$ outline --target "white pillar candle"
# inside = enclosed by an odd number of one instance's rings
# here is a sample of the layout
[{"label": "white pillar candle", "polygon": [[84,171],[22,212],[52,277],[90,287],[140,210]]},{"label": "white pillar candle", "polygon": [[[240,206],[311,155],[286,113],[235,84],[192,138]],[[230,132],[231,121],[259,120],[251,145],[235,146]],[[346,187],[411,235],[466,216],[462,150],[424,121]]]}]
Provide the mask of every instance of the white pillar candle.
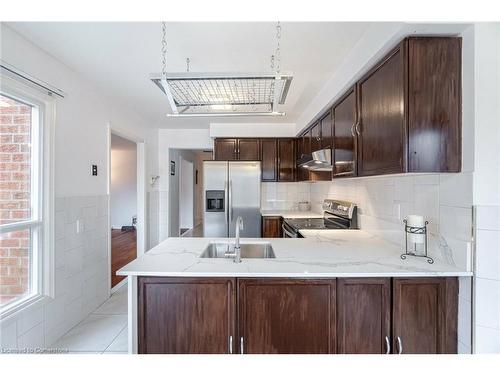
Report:
[{"label": "white pillar candle", "polygon": [[[425,226],[424,224],[424,220],[423,216],[417,215],[408,215],[407,218],[407,225],[410,227],[416,227],[421,228]],[[410,235],[409,233],[409,239],[411,243],[418,244],[423,244],[424,242],[425,236],[422,232],[422,234],[415,234],[411,233]]]}]

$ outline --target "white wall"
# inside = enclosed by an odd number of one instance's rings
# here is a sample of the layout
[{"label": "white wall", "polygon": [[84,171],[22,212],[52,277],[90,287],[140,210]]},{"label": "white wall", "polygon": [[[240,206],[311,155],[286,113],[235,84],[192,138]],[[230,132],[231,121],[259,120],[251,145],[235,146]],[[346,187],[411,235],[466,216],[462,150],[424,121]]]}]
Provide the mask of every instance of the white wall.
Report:
[{"label": "white wall", "polygon": [[[107,260],[108,248],[108,212],[109,206],[108,183],[109,175],[107,170],[109,133],[108,124],[124,133],[146,140],[146,151],[151,158],[157,158],[153,150],[148,150],[154,133],[148,130],[148,123],[129,107],[115,101],[90,85],[88,80],[70,69],[5,25],[1,23],[1,59],[25,72],[62,90],[68,95],[63,99],[57,99],[55,133],[55,184],[56,206],[55,283],[56,297],[47,301],[44,305],[26,309],[23,313],[1,322],[2,335],[0,346],[5,347],[50,347],[57,339],[107,298],[109,289],[109,272]],[[90,169],[91,164],[98,164],[99,176],[91,176]],[[82,225],[82,229],[78,234],[75,227],[78,220]]]},{"label": "white wall", "polygon": [[475,292],[473,296],[475,307],[474,343],[475,353],[500,353],[500,104],[500,23],[482,23],[475,25],[474,36],[474,73],[475,87],[473,93],[475,100],[475,148],[473,198],[476,212],[475,219],[475,239],[476,243],[475,274]]},{"label": "white wall", "polygon": [[111,162],[110,203],[110,216],[112,228],[119,229],[123,226],[132,226],[132,217],[137,214],[137,148],[135,143],[113,134],[111,135]]},{"label": "white wall", "polygon": [[269,123],[262,122],[258,123],[210,123],[210,137],[214,138],[221,137],[295,137],[295,123]]}]

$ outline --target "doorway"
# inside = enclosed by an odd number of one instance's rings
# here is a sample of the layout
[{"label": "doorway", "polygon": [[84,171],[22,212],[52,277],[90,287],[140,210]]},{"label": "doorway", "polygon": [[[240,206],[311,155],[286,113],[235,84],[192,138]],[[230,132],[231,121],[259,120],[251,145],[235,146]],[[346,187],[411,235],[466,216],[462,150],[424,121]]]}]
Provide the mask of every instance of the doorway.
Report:
[{"label": "doorway", "polygon": [[170,165],[169,188],[169,237],[176,237],[181,236],[186,237],[203,237],[203,160],[212,160],[212,150],[174,149],[169,149]]},{"label": "doorway", "polygon": [[137,147],[136,143],[111,132],[110,153],[110,209],[111,243],[111,288],[115,288],[119,284],[125,281],[125,277],[116,275],[116,271],[126,265],[137,257],[137,215],[138,211],[137,174],[138,168]]},{"label": "doorway", "polygon": [[189,230],[193,229],[194,225],[194,166],[193,162],[186,160],[181,157],[180,159],[179,178],[179,222],[180,234],[181,236]]}]

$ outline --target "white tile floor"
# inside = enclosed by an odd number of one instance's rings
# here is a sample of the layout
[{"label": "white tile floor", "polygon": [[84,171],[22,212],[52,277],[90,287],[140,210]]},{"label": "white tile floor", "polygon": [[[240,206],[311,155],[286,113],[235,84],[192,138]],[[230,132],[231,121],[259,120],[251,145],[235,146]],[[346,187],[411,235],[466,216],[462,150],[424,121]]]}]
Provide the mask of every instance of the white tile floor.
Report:
[{"label": "white tile floor", "polygon": [[110,354],[114,354],[127,353],[128,349],[127,330],[127,285],[124,285],[85,319],[69,331],[56,342],[52,347],[68,350],[69,353]]}]

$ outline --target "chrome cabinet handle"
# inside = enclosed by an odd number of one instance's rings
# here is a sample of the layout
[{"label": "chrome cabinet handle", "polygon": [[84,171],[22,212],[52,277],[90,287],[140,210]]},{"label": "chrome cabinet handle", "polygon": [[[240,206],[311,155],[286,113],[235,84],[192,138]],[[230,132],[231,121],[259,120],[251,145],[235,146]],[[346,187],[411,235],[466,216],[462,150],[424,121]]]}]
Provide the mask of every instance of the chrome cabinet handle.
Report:
[{"label": "chrome cabinet handle", "polygon": [[397,339],[398,349],[398,354],[402,354],[403,353],[403,349],[402,342],[401,338],[398,335]]},{"label": "chrome cabinet handle", "polygon": [[233,337],[231,334],[229,337],[229,354],[233,354]]},{"label": "chrome cabinet handle", "polygon": [[353,137],[356,137],[356,134],[354,129],[356,124],[354,122],[351,127],[351,133]]},{"label": "chrome cabinet handle", "polygon": [[240,354],[244,354],[244,340],[242,336],[240,339]]},{"label": "chrome cabinet handle", "polygon": [[360,130],[360,121],[358,121],[355,125],[355,129],[358,136],[360,136],[361,135]]},{"label": "chrome cabinet handle", "polygon": [[386,348],[386,353],[384,354],[390,354],[390,341],[388,337],[389,336],[385,336]]}]

